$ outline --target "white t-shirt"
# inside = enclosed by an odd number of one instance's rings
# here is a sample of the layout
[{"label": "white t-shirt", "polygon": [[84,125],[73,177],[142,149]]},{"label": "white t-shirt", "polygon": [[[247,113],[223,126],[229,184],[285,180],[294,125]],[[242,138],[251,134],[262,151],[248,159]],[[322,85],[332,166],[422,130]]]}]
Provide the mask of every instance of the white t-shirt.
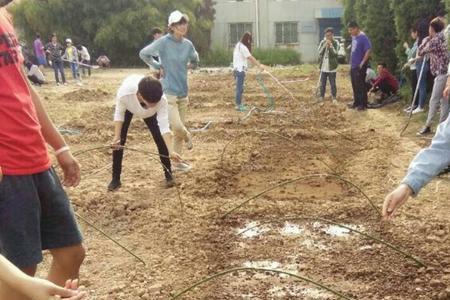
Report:
[{"label": "white t-shirt", "polygon": [[41,81],[45,81],[45,77],[37,65],[32,65],[27,75],[29,76],[33,76],[33,75]]},{"label": "white t-shirt", "polygon": [[249,50],[243,43],[239,42],[235,46],[233,54],[233,69],[238,71],[241,72],[246,70],[248,66],[248,62],[247,60],[251,55],[250,51]]},{"label": "white t-shirt", "polygon": [[91,59],[90,55],[87,48],[84,46],[82,46],[82,49],[80,53],[82,61],[83,60],[85,60],[90,61]]},{"label": "white t-shirt", "polygon": [[170,133],[169,119],[168,114],[168,103],[166,98],[163,94],[163,96],[156,106],[147,109],[142,107],[137,97],[138,87],[139,82],[146,76],[143,75],[130,75],[125,79],[120,87],[119,87],[116,98],[116,105],[114,117],[114,121],[124,121],[124,118],[126,110],[130,111],[135,116],[145,119],[153,116],[157,114],[158,125],[162,134]]}]

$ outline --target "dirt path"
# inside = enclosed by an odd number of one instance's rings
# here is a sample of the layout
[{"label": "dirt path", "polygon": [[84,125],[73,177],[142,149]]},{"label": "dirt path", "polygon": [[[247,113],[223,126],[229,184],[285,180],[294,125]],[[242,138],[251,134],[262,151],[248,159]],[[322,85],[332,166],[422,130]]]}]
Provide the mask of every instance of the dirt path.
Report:
[{"label": "dirt path", "polygon": [[[194,133],[195,150],[183,154],[195,166],[189,174],[177,174],[181,204],[176,189],[164,190],[162,171],[158,162],[141,153],[127,152],[124,161],[122,188],[114,193],[105,192],[110,176],[110,151],[105,149],[89,152],[79,157],[85,178],[79,187],[69,191],[76,210],[129,248],[147,263],[146,267],[80,220],[89,252],[81,273],[93,299],[169,299],[171,294],[208,275],[233,267],[255,267],[279,269],[319,281],[355,299],[436,299],[450,285],[450,262],[448,180],[444,178],[433,181],[417,199],[412,200],[394,222],[381,229],[378,214],[356,188],[336,178],[310,178],[275,189],[250,202],[226,218],[222,218],[226,212],[257,193],[286,180],[313,174],[334,172],[360,187],[379,209],[385,195],[400,181],[414,154],[429,141],[415,138],[414,133],[419,124],[414,122],[404,138],[397,138],[404,119],[399,106],[359,113],[347,110],[344,104],[350,100],[349,82],[344,72],[339,73],[340,105],[314,105],[313,93],[318,77],[313,74],[307,83],[286,83],[298,99],[294,102],[266,76],[264,81],[276,100],[276,114],[253,114],[246,121],[239,121],[245,114],[234,112],[232,76],[228,72],[200,73],[191,76],[191,102],[188,120],[190,128],[200,128],[211,121],[209,130]],[[55,123],[69,132],[82,134],[65,136],[75,150],[109,144],[112,132],[113,99],[117,86],[126,75],[146,70],[111,70],[95,74],[82,88],[48,86],[39,90]],[[233,272],[208,283],[185,295],[184,299],[336,299],[330,294],[308,284],[277,275],[248,272]],[[325,218],[383,238],[424,261],[430,267],[420,268],[411,261],[381,244],[321,221],[301,220],[282,221],[288,216]],[[134,148],[155,151],[155,147],[141,120],[134,120],[128,142]],[[247,103],[264,107],[268,103],[253,75],[248,75],[245,95]],[[276,70],[276,76],[288,81],[306,75],[309,68]],[[279,220],[238,235],[243,230],[269,219]]]}]

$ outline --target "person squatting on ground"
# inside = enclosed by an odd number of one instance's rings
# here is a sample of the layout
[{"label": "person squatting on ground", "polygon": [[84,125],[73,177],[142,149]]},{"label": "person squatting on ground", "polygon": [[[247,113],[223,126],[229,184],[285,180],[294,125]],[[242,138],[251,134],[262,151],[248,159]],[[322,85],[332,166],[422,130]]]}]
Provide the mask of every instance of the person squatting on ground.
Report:
[{"label": "person squatting on ground", "polygon": [[30,62],[26,62],[25,65],[27,71],[27,78],[35,85],[41,86],[42,85],[46,83],[46,80],[44,74],[43,74],[38,66]]},{"label": "person squatting on ground", "polygon": [[448,76],[447,74],[449,61],[447,43],[443,31],[444,27],[444,23],[436,17],[429,23],[429,37],[424,39],[418,50],[418,55],[422,57],[428,55],[430,59],[430,68],[431,72],[435,77],[434,84],[430,101],[428,116],[425,125],[418,133],[418,135],[423,135],[431,133],[431,127],[433,120],[437,113],[440,106],[440,117],[439,124],[447,119],[449,111],[449,105],[448,98],[443,95]]},{"label": "person squatting on ground", "polygon": [[47,67],[47,62],[45,52],[45,48],[41,40],[40,34],[38,32],[36,35],[36,38],[33,43],[34,52],[36,57],[36,62],[42,72],[44,68],[46,65]]},{"label": "person squatting on ground", "polygon": [[403,68],[409,68],[411,74],[410,79],[411,85],[412,97],[415,97],[413,104],[409,107],[404,110],[409,113],[412,110],[413,115],[423,111],[423,108],[418,108],[419,104],[418,98],[416,94],[416,90],[418,82],[418,76],[417,72],[416,61],[418,46],[418,31],[416,27],[411,28],[411,37],[414,42],[411,47],[409,45],[406,41],[403,45],[405,49],[405,53],[407,57],[407,61]]},{"label": "person squatting on ground", "polygon": [[82,291],[78,289],[78,280],[70,280],[66,281],[65,287],[60,287],[49,281],[27,275],[21,271],[4,257],[5,256],[0,255],[0,289],[2,288],[2,284],[13,290],[30,299],[37,300],[63,299],[68,300],[77,300],[86,299],[86,292]]},{"label": "person squatting on ground", "polygon": [[72,72],[73,79],[76,80],[78,85],[81,85],[81,80],[78,68],[79,66],[79,54],[77,48],[72,44],[72,40],[70,38],[66,39],[66,47],[65,52],[62,58],[68,62],[69,62],[70,67]]},{"label": "person squatting on ground", "polygon": [[[169,120],[172,132],[174,133],[174,142],[173,149],[175,153],[182,155],[183,142],[186,142],[189,150],[193,148],[191,135],[185,126],[186,112],[189,101],[188,94],[188,86],[187,77],[189,68],[193,69],[197,67],[199,60],[199,56],[191,41],[185,38],[188,30],[188,17],[179,11],[175,11],[170,14],[168,22],[169,29],[169,33],[157,40],[140,51],[140,58],[148,65],[160,70],[163,90],[169,104]],[[191,167],[187,163],[179,162],[174,165],[174,170],[185,171],[189,171]],[[152,56],[157,56],[161,59],[158,63]]]},{"label": "person squatting on ground", "polygon": [[372,46],[369,39],[360,29],[358,25],[354,20],[348,24],[348,30],[352,37],[351,58],[350,57],[351,67],[351,80],[353,92],[353,98],[354,102],[350,104],[350,107],[358,110],[363,110],[367,109],[367,105],[368,97],[365,82],[367,66],[367,63],[369,59]]},{"label": "person squatting on ground", "polygon": [[121,183],[120,179],[124,150],[119,146],[125,146],[128,131],[133,115],[142,118],[147,126],[156,144],[165,175],[166,183],[166,187],[171,187],[175,184],[172,175],[170,158],[176,161],[182,161],[177,153],[173,152],[172,145],[172,134],[169,127],[168,105],[167,100],[163,95],[161,83],[155,79],[141,75],[130,75],[124,80],[117,93],[114,120],[115,125],[114,136],[112,144],[113,150],[113,165],[112,180],[108,186],[108,191],[113,191],[121,187]]},{"label": "person squatting on ground", "polygon": [[85,76],[86,72],[86,68],[89,76],[90,78],[91,74],[91,57],[87,47],[86,47],[82,45],[78,45],[77,48],[81,61],[80,67],[82,71],[83,76]]},{"label": "person squatting on ground", "polygon": [[51,37],[51,42],[47,44],[45,48],[47,53],[49,54],[49,59],[52,64],[54,71],[55,76],[55,80],[58,86],[60,84],[59,75],[60,74],[61,75],[61,79],[63,84],[66,85],[66,79],[64,70],[64,66],[62,58],[63,46],[58,42],[56,34],[53,34],[52,39]]},{"label": "person squatting on ground", "polygon": [[334,38],[334,32],[333,28],[329,28],[325,29],[325,36],[319,45],[318,49],[319,53],[320,82],[320,101],[323,101],[324,99],[326,89],[327,79],[329,79],[331,90],[332,99],[333,103],[337,103],[337,95],[336,78],[338,63],[338,58],[339,44]]},{"label": "person squatting on ground", "polygon": [[248,61],[256,65],[262,70],[264,70],[264,66],[252,56],[251,52],[252,50],[252,36],[250,32],[245,32],[238,43],[235,46],[233,53],[233,73],[236,83],[236,87],[235,100],[236,110],[243,112],[246,108],[242,101],[242,97],[244,88],[244,84],[246,72],[248,68]]},{"label": "person squatting on ground", "polygon": [[[48,250],[53,258],[47,279],[62,287],[68,279],[78,278],[79,268],[85,257],[85,251],[81,243],[82,237],[77,225],[70,202],[52,165],[47,148],[46,142],[55,150],[55,155],[64,175],[63,184],[68,187],[77,186],[80,180],[80,168],[62,137],[46,113],[39,97],[27,80],[22,66],[23,59],[13,26],[4,8],[0,8],[0,36],[8,36],[7,43],[0,43],[0,51],[11,58],[0,66],[0,81],[2,85],[0,91],[0,166],[1,172],[0,195],[0,243],[6,258],[31,277],[35,274],[38,265],[43,259],[42,250]],[[0,291],[0,299],[17,300],[29,299],[9,287],[2,284]],[[0,0],[4,4],[12,1]]]},{"label": "person squatting on ground", "polygon": [[[447,118],[444,122],[440,124],[430,146],[420,151],[411,163],[406,176],[398,187],[386,197],[383,207],[383,216],[386,220],[392,218],[397,210],[412,196],[414,197],[418,195],[421,189],[443,170],[450,165],[450,118]],[[444,92],[444,96],[448,98],[450,91],[450,81]]]},{"label": "person squatting on ground", "polygon": [[109,68],[111,63],[110,59],[105,55],[103,54],[99,56],[96,61],[99,66],[99,67],[104,68]]},{"label": "person squatting on ground", "polygon": [[[369,93],[374,93],[381,92],[380,98],[376,99],[376,102],[373,108],[379,107],[393,102],[399,99],[396,94],[399,89],[399,83],[397,79],[391,74],[387,68],[386,63],[382,62],[377,65],[378,76],[373,80],[372,87],[369,91]],[[371,104],[368,105],[371,107]]]}]

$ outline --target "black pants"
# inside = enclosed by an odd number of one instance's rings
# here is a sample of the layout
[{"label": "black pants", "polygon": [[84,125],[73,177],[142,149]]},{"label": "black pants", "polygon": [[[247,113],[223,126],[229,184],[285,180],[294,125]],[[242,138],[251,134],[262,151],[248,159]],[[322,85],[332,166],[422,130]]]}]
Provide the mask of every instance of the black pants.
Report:
[{"label": "black pants", "polygon": [[356,107],[367,108],[367,103],[368,99],[366,85],[365,81],[367,68],[367,65],[364,65],[361,69],[359,68],[352,68],[351,71],[351,82],[352,84],[354,101],[353,106]]},{"label": "black pants", "polygon": [[[80,67],[82,70],[83,77],[85,75],[86,71],[87,68],[88,75],[91,76],[91,67],[83,66],[85,65],[80,65]],[[91,65],[90,61],[88,60],[82,60],[81,63],[87,65]]]},{"label": "black pants", "polygon": [[40,85],[44,84],[44,81],[38,79],[37,76],[33,75],[32,76],[28,76],[28,79],[33,83],[40,86]]},{"label": "black pants", "polygon": [[[160,159],[163,166],[165,177],[167,179],[172,179],[170,158],[169,160],[168,156],[169,156],[168,150],[159,128],[156,116],[156,114],[149,118],[143,119],[148,128],[153,138],[158,149],[160,155]],[[120,180],[121,170],[122,172],[122,164],[124,149],[113,151],[113,179]],[[133,114],[127,110],[125,113],[125,117],[123,125],[121,132],[121,138],[120,143],[123,147],[125,145],[127,137],[127,133],[132,119],[133,118]]]},{"label": "black pants", "polygon": [[393,87],[389,85],[386,81],[382,81],[378,86],[374,88],[374,91],[382,90],[380,91],[387,96],[389,96],[396,93],[396,92]]},{"label": "black pants", "polygon": [[[418,81],[417,73],[416,70],[412,70],[411,79],[411,86],[412,92],[412,96],[413,98],[417,87]],[[419,95],[417,95],[415,100],[413,104],[413,107],[417,107],[419,103]]]}]

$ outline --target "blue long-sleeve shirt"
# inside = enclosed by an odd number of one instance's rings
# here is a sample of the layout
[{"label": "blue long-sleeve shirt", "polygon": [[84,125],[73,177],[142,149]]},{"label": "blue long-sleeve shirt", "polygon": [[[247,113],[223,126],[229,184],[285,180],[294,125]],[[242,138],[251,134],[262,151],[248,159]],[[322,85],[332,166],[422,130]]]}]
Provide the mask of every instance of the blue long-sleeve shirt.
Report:
[{"label": "blue long-sleeve shirt", "polygon": [[[163,88],[165,94],[181,97],[186,97],[188,94],[187,72],[189,63],[195,68],[199,61],[199,56],[194,46],[190,40],[183,38],[182,40],[178,40],[170,33],[157,40],[140,51],[140,58],[147,64],[157,69],[164,68],[164,77],[161,81]],[[156,61],[153,56],[159,57],[160,62]]]},{"label": "blue long-sleeve shirt", "polygon": [[413,191],[414,195],[417,195],[424,186],[428,183],[446,167],[450,165],[450,118],[446,118],[448,119],[440,124],[429,148],[427,148],[420,151],[409,166],[408,172],[407,176],[403,179],[402,183],[407,184]]}]

